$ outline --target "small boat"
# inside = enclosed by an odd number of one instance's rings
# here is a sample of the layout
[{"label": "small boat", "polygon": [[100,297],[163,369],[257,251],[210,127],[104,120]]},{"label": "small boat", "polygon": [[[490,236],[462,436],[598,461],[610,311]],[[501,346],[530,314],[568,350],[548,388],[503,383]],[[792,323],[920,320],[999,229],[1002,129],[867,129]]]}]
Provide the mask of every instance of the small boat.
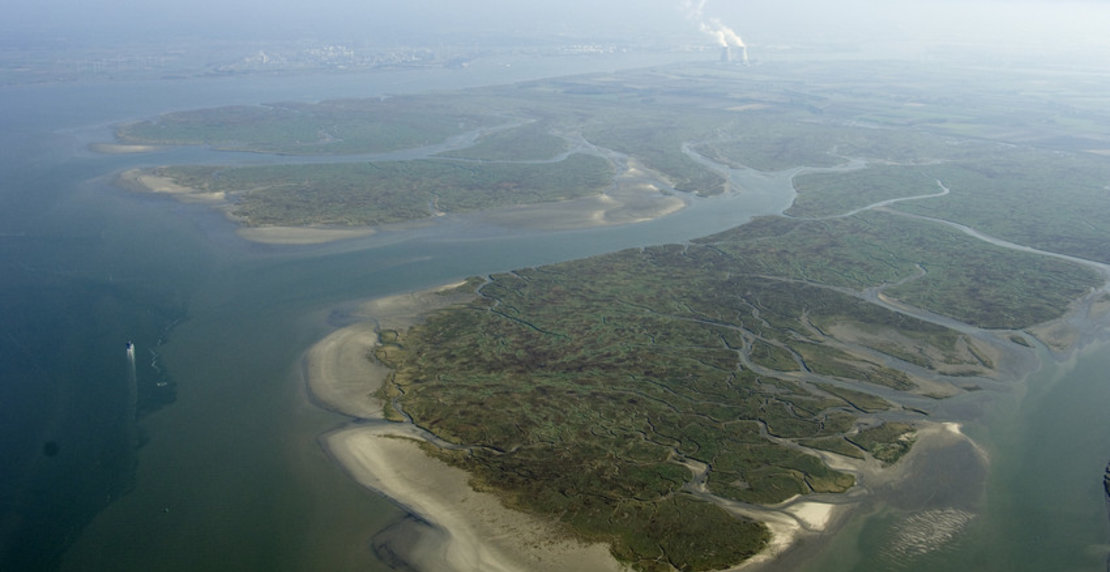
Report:
[{"label": "small boat", "polygon": [[133,343],[132,341],[128,341],[127,343],[126,341],[125,349],[128,351],[132,351],[133,349]]}]

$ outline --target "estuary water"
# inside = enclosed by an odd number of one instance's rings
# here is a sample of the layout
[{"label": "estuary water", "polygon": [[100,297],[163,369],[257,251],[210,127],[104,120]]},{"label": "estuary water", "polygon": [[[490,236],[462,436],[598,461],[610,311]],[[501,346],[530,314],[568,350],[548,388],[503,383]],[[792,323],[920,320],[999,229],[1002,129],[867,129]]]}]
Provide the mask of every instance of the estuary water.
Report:
[{"label": "estuary water", "polygon": [[[0,88],[0,401],[0,570],[385,570],[370,548],[373,535],[403,516],[394,505],[354,484],[321,448],[317,437],[349,420],[313,405],[300,377],[300,356],[310,345],[347,321],[347,310],[364,299],[446,283],[460,278],[651,244],[682,241],[740,224],[755,214],[782,211],[790,202],[785,176],[738,174],[741,192],[729,197],[693,201],[688,209],[656,221],[622,227],[545,233],[489,228],[477,217],[448,217],[432,226],[321,246],[285,247],[245,243],[222,217],[198,207],[120,190],[111,184],[111,175],[129,167],[190,161],[203,151],[171,149],[140,155],[98,155],[86,151],[86,143],[107,138],[110,124],[173,110],[225,104],[375,95],[498,83],[584,71],[581,60],[473,70],[424,70],[355,75],[202,79]],[[1097,414],[1110,392],[1104,377],[1110,358],[1092,350],[1066,365],[1050,365],[1030,379],[1027,391],[1002,394],[982,423],[967,431],[988,446],[992,461],[980,513],[1001,515],[970,520],[975,541],[931,554],[947,555],[949,568],[981,568],[984,561],[1032,568],[1038,545],[1074,570],[1101,569],[1107,529],[1101,486],[1102,468],[1110,453],[1110,417]],[[821,543],[821,560],[848,569],[873,569],[902,514],[879,505]],[[593,61],[594,70],[661,62]],[[125,343],[133,341],[136,370],[132,376]]]}]

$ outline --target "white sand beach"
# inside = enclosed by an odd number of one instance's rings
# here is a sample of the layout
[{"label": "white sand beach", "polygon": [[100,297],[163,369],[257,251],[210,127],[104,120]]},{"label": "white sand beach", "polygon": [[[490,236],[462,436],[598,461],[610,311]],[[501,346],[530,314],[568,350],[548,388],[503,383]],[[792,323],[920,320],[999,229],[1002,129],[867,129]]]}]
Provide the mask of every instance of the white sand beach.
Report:
[{"label": "white sand beach", "polygon": [[[425,570],[480,571],[622,570],[604,544],[584,544],[561,534],[553,525],[539,518],[505,508],[495,495],[472,490],[467,473],[429,456],[420,447],[421,434],[413,425],[398,423],[373,427],[355,425],[327,435],[326,444],[331,453],[358,482],[381,493],[443,531],[445,543],[430,550],[426,541],[416,565]],[[378,329],[403,329],[415,324],[423,313],[467,300],[474,295],[454,290],[461,283],[430,290],[380,298],[362,304],[354,314],[365,320],[335,331],[312,347],[305,355],[305,373],[314,397],[335,410],[362,419],[381,419],[382,406],[372,395],[390,372],[387,368],[368,359],[378,341]]]},{"label": "white sand beach", "polygon": [[134,154],[152,152],[163,148],[155,145],[135,144],[107,143],[99,142],[101,143],[93,143],[88,146],[89,150],[97,153],[106,154]]},{"label": "white sand beach", "polygon": [[120,174],[119,179],[122,185],[132,190],[149,192],[170,195],[181,202],[209,204],[215,206],[227,205],[226,193],[220,192],[206,192],[178,184],[173,179],[152,174],[140,169],[131,169]]},{"label": "white sand beach", "polygon": [[617,571],[624,568],[610,555],[606,544],[587,545],[563,536],[550,524],[539,518],[505,508],[494,494],[474,491],[470,485],[467,473],[429,456],[420,449],[418,442],[400,426],[381,428],[351,428],[331,434],[327,439],[328,448],[358,482],[389,497],[409,511],[434,524],[445,532],[446,543],[430,555],[424,555],[423,567],[461,572],[558,571],[576,570]]}]

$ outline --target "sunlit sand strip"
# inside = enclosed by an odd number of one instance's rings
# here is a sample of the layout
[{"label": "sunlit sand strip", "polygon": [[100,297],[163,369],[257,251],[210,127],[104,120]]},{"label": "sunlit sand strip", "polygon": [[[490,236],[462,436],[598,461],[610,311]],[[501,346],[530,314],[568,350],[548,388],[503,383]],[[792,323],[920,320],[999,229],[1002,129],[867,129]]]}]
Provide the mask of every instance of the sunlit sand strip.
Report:
[{"label": "sunlit sand strip", "polygon": [[749,509],[735,506],[727,508],[733,512],[761,522],[771,531],[771,538],[766,548],[761,552],[733,569],[737,571],[744,570],[763,565],[773,560],[791,548],[805,534],[822,532],[826,530],[841,506],[828,503],[805,501],[792,504],[781,509]]},{"label": "sunlit sand strip", "polygon": [[93,143],[88,146],[90,151],[105,154],[131,154],[153,152],[161,149],[162,147],[152,145],[130,144],[104,143]]},{"label": "sunlit sand strip", "polygon": [[[371,235],[375,233],[375,228],[369,227],[305,226],[301,227],[278,226],[262,226],[258,227],[241,227],[236,231],[239,236],[249,241],[268,244],[289,244],[294,245],[317,244]],[[182,202],[207,204],[228,213],[230,207],[226,192],[205,192],[176,183],[172,178],[154,175],[139,169],[132,169],[120,174],[119,180],[123,186],[139,191],[170,195]]]},{"label": "sunlit sand strip", "polygon": [[314,396],[328,406],[346,415],[368,419],[381,417],[382,410],[381,402],[372,396],[388,373],[388,369],[367,357],[377,343],[378,336],[372,323],[362,322],[333,332],[310,349],[305,358],[305,367],[309,385]]},{"label": "sunlit sand strip", "polygon": [[492,224],[510,227],[551,230],[566,230],[635,223],[649,221],[678,211],[686,207],[686,202],[677,197],[660,193],[658,189],[648,184],[636,187],[611,191],[605,194],[563,201],[492,209],[483,213],[482,218]]},{"label": "sunlit sand strip", "polygon": [[134,190],[171,195],[182,202],[203,203],[217,206],[226,204],[226,194],[222,192],[203,192],[196,189],[178,184],[168,177],[162,177],[146,173],[139,169],[132,169],[122,173],[119,177],[120,182],[125,186]]},{"label": "sunlit sand strip", "polygon": [[[473,491],[467,473],[431,457],[419,448],[419,431],[410,425],[401,423],[375,427],[352,427],[332,433],[326,439],[327,447],[357,482],[385,495],[444,532],[444,545],[431,547],[431,540],[419,542],[421,554],[410,555],[419,569],[448,570],[456,572],[497,571],[623,570],[604,544],[587,545],[560,535],[553,525],[539,518],[505,508],[494,494]],[[390,371],[366,359],[378,341],[378,329],[404,329],[418,322],[421,314],[470,299],[474,294],[454,291],[459,283],[429,290],[379,298],[362,304],[355,313],[366,320],[341,329],[317,343],[305,356],[305,370],[312,394],[331,408],[366,420],[380,418],[381,404],[372,396]]]},{"label": "sunlit sand strip", "polygon": [[382,404],[374,395],[390,373],[390,369],[369,358],[379,342],[378,330],[383,329],[403,330],[417,323],[419,316],[436,309],[464,302],[474,296],[468,292],[453,292],[464,281],[427,290],[383,297],[362,303],[353,314],[361,321],[333,332],[308,350],[303,358],[308,385],[314,397],[330,408],[353,417],[379,420],[382,416]]},{"label": "sunlit sand strip", "polygon": [[241,228],[236,231],[239,236],[249,241],[268,244],[317,244],[346,239],[368,236],[374,234],[375,230],[370,227],[338,228],[334,227],[300,227],[267,226],[263,227],[247,227]]},{"label": "sunlit sand strip", "polygon": [[616,571],[624,569],[610,554],[606,545],[598,544],[587,545],[561,536],[553,527],[541,519],[503,507],[495,495],[472,490],[467,473],[428,456],[420,448],[417,441],[405,435],[402,428],[387,427],[381,428],[353,428],[334,433],[327,438],[328,447],[358,482],[389,497],[412,513],[436,525],[446,533],[446,541],[438,556],[445,561],[446,569],[458,572],[558,571],[571,570]]},{"label": "sunlit sand strip", "polygon": [[794,516],[806,530],[815,531],[822,531],[826,529],[830,523],[835,513],[837,506],[829,503],[811,502],[801,502],[790,506],[784,510]]}]

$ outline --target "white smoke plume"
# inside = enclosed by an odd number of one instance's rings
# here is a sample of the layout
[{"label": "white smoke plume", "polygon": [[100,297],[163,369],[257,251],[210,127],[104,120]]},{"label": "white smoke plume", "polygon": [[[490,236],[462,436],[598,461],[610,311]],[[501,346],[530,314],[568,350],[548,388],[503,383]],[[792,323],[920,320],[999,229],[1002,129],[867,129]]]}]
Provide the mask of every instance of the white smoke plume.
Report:
[{"label": "white smoke plume", "polygon": [[745,47],[743,40],[736,32],[724,24],[717,18],[705,18],[704,13],[705,0],[683,0],[682,5],[687,17],[698,24],[701,31],[715,38],[721,47]]}]

